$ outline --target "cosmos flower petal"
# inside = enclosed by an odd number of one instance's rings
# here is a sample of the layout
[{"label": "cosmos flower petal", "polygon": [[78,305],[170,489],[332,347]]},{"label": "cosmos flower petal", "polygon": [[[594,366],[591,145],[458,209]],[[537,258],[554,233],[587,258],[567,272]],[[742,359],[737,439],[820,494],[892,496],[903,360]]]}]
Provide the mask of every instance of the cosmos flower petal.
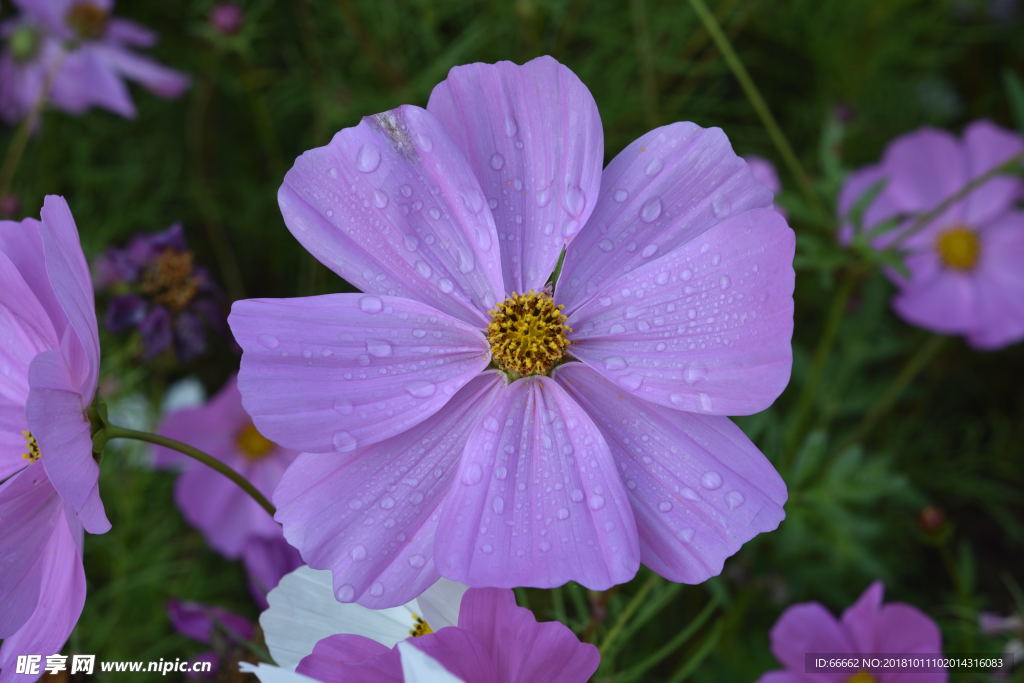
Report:
[{"label": "cosmos flower petal", "polygon": [[337,634],[325,638],[316,644],[311,654],[304,658],[297,668],[297,672],[313,677],[322,683],[403,683],[401,660],[397,649],[390,649],[371,639],[351,634]]},{"label": "cosmos flower petal", "polygon": [[61,354],[54,349],[37,354],[29,368],[30,391],[25,409],[29,428],[36,440],[42,455],[40,459],[52,484],[63,499],[75,512],[85,529],[91,533],[104,533],[111,528],[99,496],[99,468],[93,457],[90,425],[84,413],[83,396],[76,389]]},{"label": "cosmos flower petal", "polygon": [[[438,661],[422,650],[415,647],[411,641],[404,641],[396,645],[401,659],[402,680],[406,683],[462,683],[465,680],[454,675]],[[531,680],[529,677],[522,680]]]},{"label": "cosmos flower petal", "polygon": [[[974,329],[979,314],[978,291],[970,274],[950,269],[935,267],[933,276],[926,279],[911,278],[905,287],[893,300],[893,306],[899,315],[913,324],[942,333],[962,333]],[[935,253],[928,253],[913,261],[926,269],[928,262],[935,262],[939,259]]]},{"label": "cosmos flower petal", "polygon": [[790,378],[794,274],[792,263],[795,241],[793,232],[777,211],[757,208],[726,220],[680,247],[603,286],[594,297],[571,314],[567,324],[572,328],[570,353],[626,391],[659,404],[686,411],[724,415],[750,414],[766,409],[784,389]]},{"label": "cosmos flower petal", "polygon": [[[49,323],[37,322],[41,329],[54,329],[52,344],[47,348],[55,348],[59,340],[58,334],[66,324],[66,316],[55,296],[47,274],[42,235],[43,228],[39,220],[27,218],[21,221],[0,221],[0,253],[7,257],[20,274],[28,288],[46,312]],[[6,275],[3,284],[6,289],[1,291],[12,292],[16,291],[10,275]],[[11,296],[13,301],[19,297]],[[47,331],[46,338],[51,339]],[[7,297],[3,297],[6,304]]]},{"label": "cosmos flower petal", "polygon": [[0,555],[3,559],[4,571],[0,573],[0,604],[4,605],[0,613],[0,640],[9,637],[23,625],[36,606],[43,576],[41,565],[44,561],[45,549],[50,540],[49,533],[58,523],[63,523],[63,505],[42,471],[42,466],[34,463],[0,484],[0,525],[5,531],[0,537]]},{"label": "cosmos flower petal", "polygon": [[465,158],[433,115],[418,107],[406,106],[366,118],[357,126],[339,131],[328,145],[304,152],[286,175],[277,197],[289,231],[321,262],[363,292],[412,298],[473,324],[486,323],[486,312],[504,296],[496,228],[479,183]]},{"label": "cosmos flower petal", "polygon": [[699,583],[721,572],[724,560],[757,534],[774,530],[784,517],[783,505],[787,499],[786,485],[769,461],[732,421],[725,417],[683,413],[649,403],[627,393],[619,393],[615,386],[581,363],[561,365],[554,377],[594,420],[608,444],[626,486],[637,523],[642,563],[668,579],[682,583]]},{"label": "cosmos flower petal", "polygon": [[[38,574],[38,601],[33,612],[16,632],[5,637],[0,652],[0,671],[14,671],[17,654],[36,653],[45,656],[59,652],[73,629],[81,613],[85,599],[86,586],[81,554],[81,529],[73,530],[59,508],[57,514],[45,521],[44,532],[48,537],[45,547],[41,550],[35,570]],[[33,520],[18,519],[17,524],[31,524]],[[51,490],[50,497],[60,503]],[[8,612],[8,604],[4,603],[4,612]],[[4,554],[5,562],[11,556]],[[10,526],[5,525],[5,535]]]},{"label": "cosmos flower petal", "polygon": [[50,97],[55,106],[75,114],[81,114],[93,106],[105,108],[126,118],[135,117],[136,109],[126,83],[108,66],[95,49],[80,49],[67,54],[60,63],[60,68],[54,73]]},{"label": "cosmos flower petal", "polygon": [[1024,262],[1024,212],[1009,212],[986,228],[981,235],[984,253],[975,279],[978,295],[978,324],[969,331],[968,338],[973,347],[986,349],[998,348],[1020,340],[1024,335],[1024,270],[1021,266]]},{"label": "cosmos flower petal", "polygon": [[603,132],[597,106],[588,89],[571,70],[546,55],[520,65],[509,62],[490,64],[476,63],[452,68],[446,80],[434,87],[427,109],[437,117],[469,162],[492,209],[497,227],[506,292],[542,289],[564,246],[579,231],[593,211],[600,189],[603,154]]},{"label": "cosmos flower petal", "polygon": [[448,626],[458,625],[461,602],[468,586],[460,583],[442,578],[419,596],[415,601],[421,611],[420,614],[435,632]]},{"label": "cosmos flower petal", "polygon": [[[467,591],[460,611],[459,628],[408,641],[411,645],[432,655],[454,673],[467,680],[528,681],[540,680],[556,682],[588,681],[596,670],[600,660],[597,648],[590,644],[580,642],[571,630],[559,622],[538,622],[530,610],[517,606],[512,590],[489,588],[477,588]],[[445,646],[446,637],[458,632],[474,635],[479,642],[478,649],[493,662],[494,670],[491,678],[478,670],[480,659],[470,659],[465,651]]]},{"label": "cosmos flower petal", "polygon": [[[13,474],[26,466],[27,462],[22,456],[26,451],[26,442],[22,432],[26,427],[23,401],[15,402],[0,396],[0,481],[4,481]],[[0,353],[0,363],[4,360]],[[0,329],[0,335],[4,330]]]},{"label": "cosmos flower petal", "polygon": [[114,70],[123,77],[137,82],[156,95],[167,98],[176,98],[187,90],[191,79],[180,71],[164,66],[153,60],[133,52],[115,47],[97,46],[95,50],[101,50],[102,56],[108,67]]},{"label": "cosmos flower petal", "polygon": [[[975,179],[1024,150],[1024,138],[1019,134],[1006,130],[987,121],[982,120],[971,123],[965,130],[963,136],[969,178]],[[994,218],[1012,207],[1021,192],[1021,181],[1018,176],[1002,175],[991,179],[969,194],[965,201],[965,219],[969,224],[980,227],[985,225]]]},{"label": "cosmos flower petal", "polygon": [[444,408],[415,427],[384,442],[346,454],[302,454],[286,472],[273,497],[286,538],[312,567],[334,570],[336,596],[343,602],[356,601],[373,608],[405,604],[437,580],[433,548],[438,526],[436,511],[449,490],[468,434],[504,384],[496,373],[487,373],[469,382]]},{"label": "cosmos flower petal", "polygon": [[287,669],[263,663],[255,664],[243,661],[239,663],[239,670],[243,673],[253,673],[261,683],[318,683],[314,679]]},{"label": "cosmos flower petal", "polygon": [[242,561],[249,579],[250,590],[260,609],[267,609],[266,594],[277,586],[281,578],[303,564],[297,550],[288,544],[281,535],[275,538],[253,537],[248,540],[242,550]]},{"label": "cosmos flower petal", "polygon": [[896,139],[887,147],[882,163],[883,172],[889,181],[885,192],[902,212],[913,212],[930,210],[955,193],[969,180],[966,170],[966,159],[964,151],[957,139],[948,132],[926,127]]},{"label": "cosmos flower petal", "polygon": [[722,221],[752,208],[771,206],[773,193],[755,179],[747,164],[734,153],[725,134],[718,128],[702,128],[692,123],[680,122],[652,130],[639,138],[617,155],[603,173],[601,194],[590,220],[568,249],[562,274],[557,285],[559,299],[569,312],[586,302],[609,280],[623,276],[656,256],[662,256],[687,243]]},{"label": "cosmos flower petal", "polygon": [[[840,231],[840,241],[847,244],[853,239],[855,226],[847,217],[858,202],[877,184],[885,180],[884,172],[880,164],[863,168],[850,174],[845,181],[838,198],[838,216],[843,220]],[[882,183],[879,193],[864,208],[861,218],[862,223],[860,228],[867,231],[887,220],[896,216],[899,212],[885,191],[886,184]],[[883,242],[890,237],[882,236]],[[897,234],[891,231],[887,236]]]},{"label": "cosmos flower petal", "polygon": [[435,560],[443,576],[474,586],[528,586],[550,588],[572,580],[598,591],[631,579],[638,567],[639,559],[635,524],[625,491],[605,441],[585,412],[549,377],[521,379],[509,385],[474,428],[466,444],[455,483],[444,504],[439,527],[444,530],[436,539]]},{"label": "cosmos flower petal", "polygon": [[408,637],[413,623],[410,610],[403,606],[382,610],[371,610],[357,604],[337,602],[333,596],[331,572],[316,570],[303,566],[282,578],[277,587],[267,595],[269,607],[259,618],[271,657],[284,668],[294,670],[301,660],[312,652],[317,643],[331,635],[344,633],[364,636],[388,648]]},{"label": "cosmos flower petal", "polygon": [[77,338],[78,344],[74,346],[70,354],[66,354],[72,378],[77,382],[75,388],[83,395],[91,397],[96,391],[100,358],[97,320],[90,273],[79,240],[78,231],[66,200],[62,197],[50,195],[45,198],[41,213],[42,223],[42,237],[48,277],[56,298]]},{"label": "cosmos flower petal", "polygon": [[[856,652],[850,639],[836,619],[820,604],[815,602],[794,605],[786,609],[770,632],[771,649],[777,660],[790,670],[801,672],[805,671],[805,654],[809,652],[816,653],[852,653]],[[824,675],[816,679],[822,681],[832,681],[833,677]]]},{"label": "cosmos flower petal", "polygon": [[243,352],[238,384],[246,408],[262,435],[286,447],[311,452],[351,452],[389,438],[428,418],[449,401],[452,395],[485,368],[489,360],[488,347],[481,331],[412,299],[355,294],[340,294],[303,298],[236,301],[228,321]]},{"label": "cosmos flower petal", "polygon": [[133,21],[115,17],[109,19],[106,33],[106,37],[113,42],[134,47],[152,47],[157,41],[156,33]]}]

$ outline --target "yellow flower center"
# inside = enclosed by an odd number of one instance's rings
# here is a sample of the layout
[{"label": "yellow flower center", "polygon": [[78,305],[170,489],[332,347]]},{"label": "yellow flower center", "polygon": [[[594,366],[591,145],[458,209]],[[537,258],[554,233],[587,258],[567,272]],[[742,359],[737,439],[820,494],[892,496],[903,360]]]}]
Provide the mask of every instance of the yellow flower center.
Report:
[{"label": "yellow flower center", "polygon": [[862,671],[852,675],[846,679],[846,683],[877,683],[876,677],[869,673]]},{"label": "yellow flower center", "polygon": [[201,280],[194,270],[192,253],[187,251],[179,251],[175,249],[167,249],[158,255],[153,263],[143,275],[140,287],[142,292],[176,312],[185,308],[198,292]]},{"label": "yellow flower center", "polygon": [[538,375],[547,373],[565,354],[570,344],[567,334],[572,330],[565,322],[567,318],[562,311],[563,306],[555,304],[551,296],[547,292],[536,293],[532,290],[524,294],[514,293],[490,311],[491,319],[486,331],[494,362],[501,369],[516,376]]},{"label": "yellow flower center", "polygon": [[27,451],[21,457],[31,462],[39,460],[41,453],[37,441],[30,431],[24,429],[22,432],[25,440]]},{"label": "yellow flower center", "polygon": [[945,266],[956,270],[969,271],[975,267],[979,259],[980,245],[976,233],[964,226],[956,226],[941,233],[937,239],[937,246],[941,259]]},{"label": "yellow flower center", "polygon": [[109,15],[101,8],[90,2],[79,2],[72,5],[66,16],[67,24],[75,31],[79,38],[86,40],[94,40],[102,37],[106,33]]},{"label": "yellow flower center", "polygon": [[429,625],[423,618],[415,614],[412,614],[413,620],[413,628],[411,628],[409,632],[412,638],[433,633],[433,629]]},{"label": "yellow flower center", "polygon": [[245,457],[250,460],[260,460],[268,454],[276,447],[275,443],[267,439],[259,432],[250,420],[236,435],[236,445]]}]

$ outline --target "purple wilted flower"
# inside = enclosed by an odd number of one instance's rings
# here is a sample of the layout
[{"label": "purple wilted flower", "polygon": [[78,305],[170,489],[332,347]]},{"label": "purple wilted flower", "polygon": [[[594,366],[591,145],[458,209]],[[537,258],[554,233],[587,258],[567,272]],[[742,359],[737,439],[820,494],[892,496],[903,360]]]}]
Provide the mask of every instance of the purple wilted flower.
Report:
[{"label": "purple wilted flower", "polygon": [[[590,93],[570,70],[546,56],[520,66],[508,62],[457,67],[433,90],[427,110],[410,105],[367,118],[296,160],[278,194],[285,221],[296,238],[325,264],[366,293],[235,302],[229,322],[244,352],[238,381],[244,404],[263,434],[303,453],[291,466],[273,495],[286,536],[312,567],[334,569],[337,598],[379,608],[404,603],[442,576],[474,586],[558,586],[572,579],[596,590],[631,579],[641,561],[673,581],[700,582],[720,572],[724,560],[755,534],[775,528],[783,517],[786,487],[767,459],[725,415],[754,413],[768,407],[789,381],[791,350],[794,235],[721,131],[680,122],[651,131],[627,147],[602,173],[603,144],[600,118]],[[564,267],[554,289],[545,285],[566,246]]]},{"label": "purple wilted flower", "polygon": [[0,70],[5,86],[0,92],[0,114],[9,121],[17,121],[38,105],[42,97],[57,108],[77,115],[94,106],[102,107],[126,117],[134,117],[135,109],[125,81],[134,79],[159,96],[170,98],[179,96],[189,85],[188,77],[138,54],[134,48],[148,48],[155,44],[157,35],[135,22],[112,16],[113,0],[14,0],[22,15],[0,27],[0,33],[8,45],[0,59]]},{"label": "purple wilted flower", "polygon": [[[529,610],[517,606],[511,590],[469,588],[443,579],[406,605],[379,611],[334,601],[329,573],[302,567],[289,575],[268,595],[270,606],[260,619],[270,653],[285,671],[294,671],[324,682],[402,680],[403,643],[427,654],[458,680],[493,683],[540,680],[564,683],[588,680],[598,667],[599,653],[593,645],[581,643],[567,627],[557,622],[538,622]],[[265,665],[255,671],[264,680],[291,680]]]},{"label": "purple wilted flower", "polygon": [[142,339],[145,357],[151,357],[172,349],[181,360],[188,360],[203,353],[207,347],[207,329],[226,334],[223,311],[224,307],[223,297],[207,270],[195,264],[193,253],[187,249],[181,224],[175,224],[163,232],[137,236],[125,248],[109,248],[94,264],[94,276],[97,288],[110,294],[104,319],[105,327],[115,334],[138,328]]},{"label": "purple wilted flower", "polygon": [[84,604],[85,586],[81,555],[83,529],[100,534],[110,529],[98,491],[98,465],[94,462],[89,420],[84,413],[94,397],[99,367],[99,348],[92,289],[73,217],[65,200],[49,195],[42,206],[41,220],[0,221],[0,352],[5,370],[0,376],[0,516],[0,556],[3,567],[0,576],[0,671],[12,671],[16,654],[57,652],[73,628]]},{"label": "purple wilted flower", "polygon": [[[270,495],[286,468],[296,457],[297,453],[281,448],[261,435],[243,408],[234,377],[206,405],[178,410],[169,414],[159,427],[158,433],[193,445],[228,465],[266,495]],[[176,483],[174,496],[177,504],[188,521],[203,533],[210,546],[229,558],[239,558],[250,539],[281,539],[281,527],[250,497],[233,482],[209,467],[163,448],[156,448],[158,460],[163,466],[172,462],[182,462],[183,470]]]},{"label": "purple wilted flower", "polygon": [[937,626],[928,616],[912,606],[901,603],[882,604],[884,585],[875,581],[838,621],[822,604],[815,602],[798,604],[790,607],[783,613],[771,631],[771,650],[786,670],[769,672],[759,677],[759,683],[814,683],[827,680],[854,682],[894,683],[911,679],[920,683],[944,683],[947,679],[945,669],[934,671],[901,671],[884,672],[851,670],[846,673],[808,673],[806,655],[837,657],[858,655],[875,656],[886,653],[941,657],[941,635]]},{"label": "purple wilted flower", "polygon": [[214,6],[210,12],[209,19],[212,26],[219,32],[225,35],[235,35],[240,31],[244,24],[245,15],[242,7],[234,2],[222,2]]},{"label": "purple wilted flower", "polygon": [[[1019,178],[998,175],[950,206],[900,246],[906,250],[907,277],[892,269],[887,273],[900,291],[893,301],[894,309],[904,320],[936,332],[963,335],[975,348],[998,348],[1024,338],[1024,278],[1020,277],[1020,265],[1024,260],[1024,212],[1013,208],[1024,189]],[[860,198],[877,185],[882,189],[863,210],[862,227],[865,231],[889,221],[897,221],[897,228],[875,235],[871,243],[878,248],[891,247],[921,214],[936,208],[972,181],[1024,149],[1021,137],[984,120],[968,125],[961,141],[946,131],[924,128],[900,137],[890,143],[880,163],[857,171],[848,178],[839,199],[839,215],[846,217]],[[847,223],[841,236],[844,241],[852,240],[853,228]]]},{"label": "purple wilted flower", "polygon": [[192,678],[214,679],[223,664],[237,661],[239,657],[247,654],[246,645],[253,639],[254,627],[252,623],[243,617],[224,609],[194,602],[172,600],[167,603],[168,616],[175,629],[180,633],[194,640],[211,646],[212,650],[199,655],[195,660],[210,661],[213,666],[212,671]]}]

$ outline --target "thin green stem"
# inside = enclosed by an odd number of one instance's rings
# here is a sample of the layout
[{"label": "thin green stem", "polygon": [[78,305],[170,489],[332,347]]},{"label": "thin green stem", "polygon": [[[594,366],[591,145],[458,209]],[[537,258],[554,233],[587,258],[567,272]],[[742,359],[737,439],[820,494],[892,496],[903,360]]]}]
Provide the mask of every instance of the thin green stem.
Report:
[{"label": "thin green stem", "polygon": [[914,222],[894,240],[891,246],[895,248],[900,246],[908,239],[923,229],[936,218],[949,209],[952,205],[961,200],[974,190],[994,177],[1011,171],[1024,163],[1024,152],[1020,152],[994,167],[963,186],[956,192],[948,197],[935,207],[927,212],[920,214]]},{"label": "thin green stem", "polygon": [[618,678],[625,682],[637,679],[647,672],[650,668],[656,665],[676,651],[700,629],[718,606],[721,598],[713,596],[701,612],[671,639],[653,653],[632,667],[623,672]]},{"label": "thin green stem", "polygon": [[162,446],[176,451],[192,458],[219,472],[236,484],[273,517],[276,511],[271,502],[247,480],[223,462],[192,446],[161,435],[119,427],[114,425],[106,425],[105,430],[105,435],[108,440],[117,438],[132,439]]},{"label": "thin green stem", "polygon": [[634,32],[634,41],[641,69],[641,79],[645,117],[648,127],[655,127],[659,121],[657,85],[655,75],[653,51],[650,38],[646,6],[644,0],[631,0],[631,13]]},{"label": "thin green stem", "polygon": [[641,606],[649,593],[656,586],[660,579],[658,575],[652,573],[651,575],[622,611],[604,639],[599,647],[602,658],[608,652],[623,629],[636,610]]},{"label": "thin green stem", "polygon": [[691,6],[712,38],[754,109],[791,174],[795,177],[810,204],[823,216],[829,216],[820,202],[809,177],[752,79],[749,73],[733,48],[731,42],[722,30],[720,25],[703,0],[688,0]]},{"label": "thin green stem", "polygon": [[716,621],[707,638],[693,654],[685,660],[683,664],[669,680],[672,683],[678,683],[689,677],[700,665],[717,643],[722,634],[724,625],[722,619]]},{"label": "thin green stem", "polygon": [[5,196],[9,190],[29,140],[48,98],[53,72],[47,75],[40,93],[32,107],[21,122],[17,129],[5,156],[3,163],[0,167],[0,197]]}]

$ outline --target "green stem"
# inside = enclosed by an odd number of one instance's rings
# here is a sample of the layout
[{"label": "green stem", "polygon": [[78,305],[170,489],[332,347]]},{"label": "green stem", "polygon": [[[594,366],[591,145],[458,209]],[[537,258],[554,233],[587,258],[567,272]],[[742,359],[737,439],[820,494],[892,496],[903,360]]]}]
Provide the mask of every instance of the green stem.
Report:
[{"label": "green stem", "polygon": [[644,583],[636,594],[619,615],[618,618],[609,631],[599,648],[602,657],[604,657],[614,643],[619,634],[637,609],[642,605],[647,595],[656,586],[659,581],[659,576],[652,573],[648,580]]},{"label": "green stem", "polygon": [[108,424],[105,428],[105,435],[108,440],[118,438],[132,439],[158,445],[176,451],[192,458],[219,472],[236,484],[273,517],[276,511],[271,502],[247,480],[223,462],[192,446],[164,436],[120,427]]},{"label": "green stem", "polygon": [[729,39],[722,30],[720,25],[703,0],[688,0],[691,6],[707,30],[760,119],[791,174],[795,177],[811,205],[823,216],[829,216],[819,201],[809,177],[745,67],[735,52]]},{"label": "green stem", "polygon": [[987,182],[994,177],[1013,170],[1024,162],[1024,152],[1020,152],[969,182],[932,209],[922,214],[904,231],[893,241],[891,248],[899,247],[909,238],[920,231],[936,218],[942,214],[954,204],[970,194],[973,190]]}]

